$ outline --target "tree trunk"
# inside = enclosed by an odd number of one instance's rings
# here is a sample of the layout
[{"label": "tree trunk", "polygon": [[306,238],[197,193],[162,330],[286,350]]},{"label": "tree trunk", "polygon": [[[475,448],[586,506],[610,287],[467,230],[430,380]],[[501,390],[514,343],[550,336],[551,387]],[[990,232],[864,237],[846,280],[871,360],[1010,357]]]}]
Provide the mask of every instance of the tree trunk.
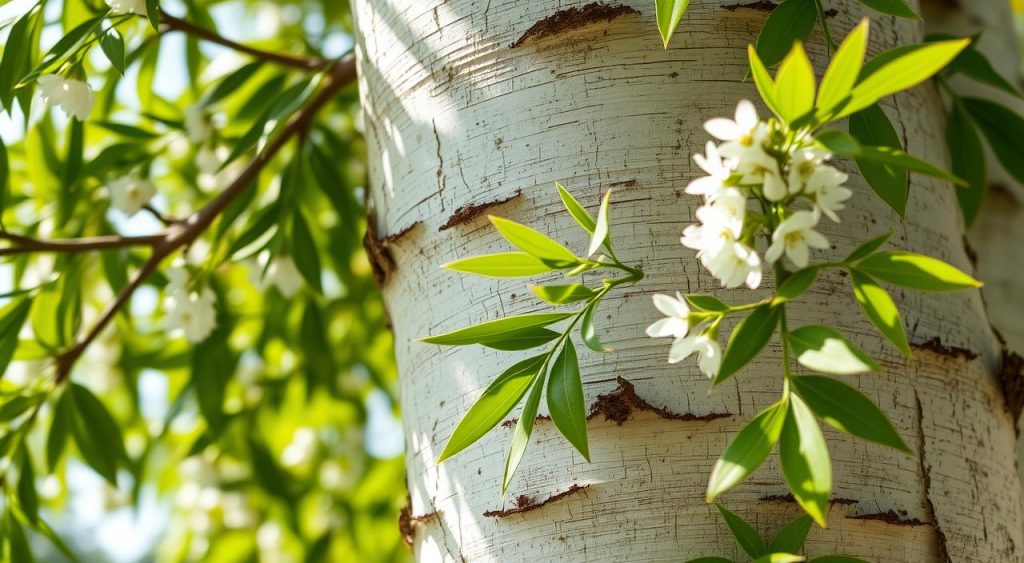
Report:
[{"label": "tree trunk", "polygon": [[[728,385],[711,393],[693,362],[667,365],[668,343],[647,339],[642,330],[658,316],[649,298],[654,292],[712,292],[732,302],[752,300],[748,291],[721,291],[678,240],[699,201],[681,190],[699,172],[689,159],[707,140],[701,124],[713,116],[731,116],[738,99],[758,97],[746,75],[746,51],[767,16],[762,3],[740,8],[721,1],[693,1],[668,50],[661,49],[651,1],[634,0],[615,8],[578,1],[356,0],[357,41],[375,217],[367,241],[393,319],[405,421],[411,516],[405,523],[422,561],[681,560],[702,555],[738,555],[738,549],[714,508],[703,502],[712,463],[741,425],[781,394],[778,342]],[[805,548],[809,555],[844,553],[875,561],[1011,561],[1024,557],[1024,518],[1014,452],[1015,431],[996,373],[1001,348],[990,328],[979,293],[929,294],[895,291],[915,353],[909,361],[885,344],[856,309],[847,280],[832,270],[791,311],[791,324],[831,323],[884,363],[886,372],[847,379],[883,407],[918,456],[910,457],[826,430],[834,467],[834,496],[827,530],[812,530]],[[613,188],[612,229],[622,261],[641,265],[649,276],[639,287],[606,298],[599,315],[603,339],[617,352],[605,355],[580,353],[586,399],[595,411],[588,427],[593,462],[588,464],[542,418],[507,498],[498,495],[511,428],[499,427],[459,456],[439,466],[435,460],[461,417],[495,375],[519,358],[479,347],[437,348],[414,339],[506,315],[545,309],[520,280],[496,280],[458,275],[438,268],[447,260],[508,249],[484,217],[491,212],[532,226],[579,250],[587,245],[553,190],[559,180],[593,210],[603,189]],[[850,162],[840,162],[857,193],[838,225],[822,224],[838,258],[869,237],[893,230],[895,245],[940,257],[970,272],[955,196],[950,185],[914,175],[907,222],[902,224],[868,189]],[[722,498],[724,505],[753,521],[766,536],[800,513],[783,482],[774,456],[753,477]],[[944,163],[943,112],[935,90],[923,86],[884,103],[912,154]],[[921,39],[920,23],[873,15],[870,53]],[[866,14],[855,1],[836,1],[832,26],[841,36]],[[819,71],[827,59],[817,34],[808,42]]]}]

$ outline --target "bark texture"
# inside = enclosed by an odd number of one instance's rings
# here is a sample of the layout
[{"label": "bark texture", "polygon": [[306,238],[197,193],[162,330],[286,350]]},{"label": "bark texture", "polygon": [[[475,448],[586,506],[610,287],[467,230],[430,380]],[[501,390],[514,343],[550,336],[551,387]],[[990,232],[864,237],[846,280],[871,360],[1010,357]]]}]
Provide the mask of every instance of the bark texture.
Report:
[{"label": "bark texture", "polygon": [[[712,462],[743,423],[776,399],[781,389],[778,341],[730,384],[711,393],[694,364],[667,365],[668,342],[648,339],[642,330],[658,316],[649,299],[657,291],[711,292],[733,303],[762,296],[746,291],[721,291],[677,239],[699,202],[681,191],[699,171],[689,158],[708,140],[701,124],[710,117],[731,115],[740,98],[757,99],[753,84],[745,82],[746,50],[767,17],[761,3],[737,8],[734,2],[694,0],[667,51],[661,47],[651,2],[639,0],[600,7],[567,0],[356,0],[358,51],[370,158],[374,223],[368,241],[393,319],[404,409],[411,508],[405,526],[420,561],[682,560],[712,553],[736,557],[738,549],[714,508],[702,501]],[[912,458],[826,430],[834,465],[834,498],[827,530],[813,530],[807,542],[808,555],[845,553],[877,561],[1008,561],[1022,558],[1024,519],[1014,453],[1015,430],[995,375],[1001,348],[988,324],[979,292],[930,295],[893,290],[916,354],[908,361],[881,340],[855,307],[846,278],[832,271],[790,312],[791,326],[824,322],[835,326],[884,363],[885,373],[845,379],[878,402],[919,455]],[[648,276],[641,286],[611,295],[600,308],[600,329],[613,354],[580,353],[585,393],[596,414],[588,422],[593,463],[586,464],[542,417],[507,499],[498,494],[511,428],[500,427],[441,467],[435,461],[451,431],[488,382],[519,357],[478,347],[437,348],[413,339],[506,315],[545,309],[521,281],[477,278],[442,271],[437,265],[456,258],[508,249],[484,217],[491,212],[531,225],[578,250],[587,242],[562,208],[552,184],[558,179],[593,209],[603,189],[613,187],[613,232],[619,257],[642,266]],[[835,247],[817,258],[839,257],[870,236],[894,229],[894,245],[937,256],[970,271],[954,194],[950,185],[915,175],[906,224],[877,200],[846,161],[856,194],[839,225],[822,225]],[[943,114],[935,90],[923,86],[883,104],[914,155],[944,163]],[[721,500],[769,535],[801,511],[788,496],[774,456],[750,479]],[[873,16],[871,54],[921,38],[919,22]],[[833,28],[842,35],[865,14],[859,3],[834,1]],[[827,61],[817,35],[808,44],[819,71]]]}]

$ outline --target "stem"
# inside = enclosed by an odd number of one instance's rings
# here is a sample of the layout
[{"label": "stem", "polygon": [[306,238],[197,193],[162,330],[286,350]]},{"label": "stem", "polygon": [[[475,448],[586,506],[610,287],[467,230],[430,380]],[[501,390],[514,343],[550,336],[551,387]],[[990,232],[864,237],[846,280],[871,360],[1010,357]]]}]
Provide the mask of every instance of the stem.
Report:
[{"label": "stem", "polygon": [[782,310],[781,312],[780,323],[783,357],[783,362],[785,381],[785,391],[788,395],[789,380],[792,376],[790,365],[790,352],[788,336],[788,328],[785,304],[781,304]]},{"label": "stem", "polygon": [[70,239],[44,240],[0,231],[0,240],[10,241],[14,245],[0,250],[0,257],[29,253],[62,252],[73,253],[143,246],[155,246],[164,239],[164,235],[136,236],[101,236]]},{"label": "stem", "polygon": [[826,43],[827,50],[829,55],[838,49],[838,47],[831,34],[829,26],[827,22],[827,17],[821,0],[815,0],[815,5],[820,23],[822,27],[823,33]]}]

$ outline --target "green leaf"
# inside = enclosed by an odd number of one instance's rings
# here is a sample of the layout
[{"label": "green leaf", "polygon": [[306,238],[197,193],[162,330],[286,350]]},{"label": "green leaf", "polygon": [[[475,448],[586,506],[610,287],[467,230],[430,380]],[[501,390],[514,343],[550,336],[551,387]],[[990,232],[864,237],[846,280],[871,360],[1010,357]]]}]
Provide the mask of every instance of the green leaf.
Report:
[{"label": "green leaf", "polygon": [[753,359],[764,347],[773,335],[778,324],[782,308],[766,304],[758,307],[747,317],[737,325],[730,337],[727,348],[724,352],[720,369],[714,380],[715,387],[727,380]]},{"label": "green leaf", "polygon": [[754,563],[793,563],[802,562],[806,560],[804,556],[787,553],[770,553],[772,554],[765,555],[756,559]]},{"label": "green leaf", "polygon": [[559,337],[559,333],[543,327],[530,327],[503,334],[491,340],[482,340],[480,344],[494,349],[506,351],[517,351],[535,348],[551,341]]},{"label": "green leaf", "polygon": [[814,283],[817,279],[820,269],[818,266],[811,266],[797,271],[789,275],[776,291],[777,297],[784,301],[794,300],[807,291]]},{"label": "green leaf", "polygon": [[125,43],[123,37],[116,29],[112,28],[101,36],[99,41],[101,49],[114,68],[118,70],[123,76],[126,64],[125,49]]},{"label": "green leaf", "polygon": [[887,446],[909,454],[911,451],[883,412],[867,397],[854,388],[844,383],[824,376],[808,375],[793,377],[791,380],[796,391],[815,414],[832,426],[851,435]]},{"label": "green leaf", "polygon": [[667,48],[670,39],[687,7],[689,0],[655,0],[655,7],[657,24],[665,48]]},{"label": "green leaf", "polygon": [[12,26],[6,39],[3,55],[0,61],[0,103],[10,112],[13,108],[14,88],[27,71],[31,61],[29,60],[32,50],[29,45],[33,27],[33,21],[40,12],[40,8],[33,8],[26,13]]},{"label": "green leaf", "polygon": [[755,48],[760,59],[766,67],[771,67],[780,62],[796,41],[806,41],[814,27],[816,20],[816,11],[814,0],[784,0],[771,12],[765,21],[756,41]]},{"label": "green leaf", "polygon": [[904,0],[859,0],[862,4],[884,14],[913,19],[921,19],[909,6]]},{"label": "green leaf", "polygon": [[571,339],[567,338],[561,352],[553,362],[547,385],[547,404],[552,419],[558,429],[586,460],[590,462],[586,424],[586,409],[576,350]]},{"label": "green leaf", "polygon": [[296,208],[293,217],[291,235],[291,255],[296,267],[308,284],[319,293],[323,293],[321,278],[322,268],[317,246],[305,217],[301,210]]},{"label": "green leaf", "polygon": [[604,353],[613,351],[605,347],[598,336],[594,320],[597,308],[600,302],[599,298],[593,300],[587,305],[582,318],[580,330],[581,338],[585,345],[591,350]]},{"label": "green leaf", "polygon": [[592,234],[587,257],[591,256],[599,250],[603,244],[610,246],[609,209],[611,190],[608,190],[603,198],[594,230]]},{"label": "green leaf", "polygon": [[109,12],[105,11],[104,12],[80,24],[64,35],[50,50],[43,59],[43,60],[29,76],[36,77],[51,66],[73,47],[77,45],[86,37],[93,34],[101,25],[106,18]]},{"label": "green leaf", "polygon": [[758,55],[754,45],[748,45],[748,55],[750,66],[750,73],[761,96],[763,101],[774,114],[779,115],[778,104],[775,93],[775,84],[768,71],[765,65]]},{"label": "green leaf", "polygon": [[117,486],[117,468],[120,461],[126,459],[120,427],[100,400],[86,388],[73,382],[70,389],[72,407],[71,412],[71,432],[80,453],[88,465],[115,487]]},{"label": "green leaf", "polygon": [[21,524],[14,515],[13,511],[7,509],[5,521],[6,534],[0,534],[0,537],[6,535],[9,542],[10,550],[10,561],[20,563],[34,563],[35,559],[31,551],[27,537]]},{"label": "green leaf", "polygon": [[449,439],[438,460],[439,464],[474,443],[503,420],[523,397],[544,363],[544,354],[517,363],[498,376],[487,388],[462,419]]},{"label": "green leaf", "polygon": [[684,298],[688,304],[692,307],[706,311],[717,312],[724,312],[730,310],[729,306],[720,300],[710,295],[687,294]]},{"label": "green leaf", "polygon": [[525,252],[506,252],[472,257],[458,260],[442,265],[443,268],[455,271],[489,277],[503,278],[514,277],[526,277],[546,273],[559,269]]},{"label": "green leaf", "polygon": [[563,203],[567,210],[580,225],[585,230],[589,233],[593,233],[596,227],[596,222],[586,210],[563,185],[556,181],[556,187]]},{"label": "green leaf", "polygon": [[948,71],[962,74],[976,81],[995,88],[1013,96],[1020,98],[1021,94],[1017,88],[996,71],[987,57],[977,48],[975,39],[970,46],[960,53],[948,66]]},{"label": "green leaf", "polygon": [[572,252],[559,243],[533,229],[509,220],[489,215],[490,220],[506,239],[521,250],[539,259],[561,265],[574,265],[580,261]]},{"label": "green leaf", "polygon": [[947,181],[960,186],[967,185],[963,180],[923,160],[895,148],[886,146],[882,147],[862,146],[858,155],[858,160],[867,160],[893,166],[907,170],[920,173]]},{"label": "green leaf", "polygon": [[72,422],[72,416],[70,400],[70,393],[62,392],[54,405],[53,418],[46,442],[46,454],[47,466],[49,473],[53,473],[62,456],[65,449]]},{"label": "green leaf", "polygon": [[776,534],[769,547],[772,552],[798,553],[802,548],[813,522],[812,518],[806,514],[797,518],[788,524]]},{"label": "green leaf", "polygon": [[878,250],[892,236],[893,232],[891,231],[868,241],[859,246],[846,258],[846,262],[854,262],[872,254]]},{"label": "green leaf", "polygon": [[981,130],[993,152],[1005,170],[1018,182],[1024,184],[1024,160],[1020,156],[1024,151],[1024,119],[1013,110],[992,101],[975,98],[961,98],[962,103]]},{"label": "green leaf", "polygon": [[808,325],[789,332],[788,338],[797,361],[802,365],[810,369],[822,372],[838,374],[852,374],[870,371],[881,371],[881,367],[869,356],[859,349],[845,340],[838,331],[826,326]]},{"label": "green leaf", "polygon": [[776,75],[776,91],[775,96],[781,118],[790,123],[810,112],[814,108],[815,90],[815,77],[813,69],[801,42],[795,41],[789,53],[782,62]]},{"label": "green leaf", "polygon": [[532,291],[540,298],[546,302],[555,305],[560,305],[572,303],[592,298],[596,293],[593,289],[579,283],[564,285],[552,285],[546,286],[536,285],[530,286]]},{"label": "green leaf", "polygon": [[951,160],[952,173],[965,180],[967,186],[957,189],[956,193],[966,225],[970,226],[977,215],[987,186],[985,153],[980,137],[970,116],[961,103],[954,101],[946,127],[946,141]]},{"label": "green leaf", "polygon": [[210,336],[193,347],[191,360],[190,381],[195,394],[199,410],[211,432],[216,435],[223,429],[225,421],[224,404],[227,387],[235,370],[238,359],[228,344],[229,329],[221,324]]},{"label": "green leaf", "polygon": [[17,489],[17,494],[18,500],[22,513],[27,517],[30,522],[34,522],[38,521],[39,502],[36,490],[35,479],[35,473],[29,453],[26,449],[22,454]]},{"label": "green leaf", "polygon": [[[872,190],[902,218],[905,214],[909,191],[909,176],[906,169],[889,164],[877,162],[869,158],[857,156],[856,162],[862,174]],[[902,148],[902,142],[897,132],[882,109],[877,105],[872,105],[849,117],[849,132],[862,144],[878,146],[888,146]],[[858,147],[857,155],[861,155],[861,148]]]},{"label": "green leaf", "polygon": [[532,327],[541,327],[549,325],[569,317],[573,313],[538,313],[514,316],[486,322],[443,334],[420,339],[421,342],[433,344],[457,346],[481,343],[487,341],[492,341],[503,335]]},{"label": "green leaf", "polygon": [[147,19],[149,20],[150,24],[154,30],[159,30],[160,12],[159,3],[160,5],[160,0],[146,0],[146,5]]},{"label": "green leaf", "polygon": [[0,379],[4,375],[13,357],[18,345],[18,335],[30,312],[32,304],[32,298],[23,298],[11,302],[0,311]]},{"label": "green leaf", "polygon": [[6,145],[0,137],[0,216],[1,216],[10,198],[10,167],[8,151]]},{"label": "green leaf", "polygon": [[925,291],[952,291],[969,288],[981,287],[981,283],[949,264],[934,258],[906,251],[889,251],[874,254],[858,262],[855,268],[874,277],[899,286]]},{"label": "green leaf", "polygon": [[859,153],[861,146],[857,139],[851,135],[843,131],[832,129],[822,131],[815,136],[815,140],[823,147],[829,151],[838,155],[847,156],[855,156]]},{"label": "green leaf", "polygon": [[262,66],[262,61],[255,61],[241,67],[231,73],[218,83],[216,87],[211,90],[204,97],[202,102],[204,106],[210,106],[229,96],[248,81]]},{"label": "green leaf", "polygon": [[853,269],[850,278],[855,297],[864,313],[881,334],[887,338],[905,355],[909,357],[911,353],[902,322],[897,308],[890,295],[870,277]]},{"label": "green leaf", "polygon": [[42,396],[38,395],[27,396],[25,395],[17,395],[12,397],[0,406],[0,422],[8,422],[13,421],[30,410],[41,401]]},{"label": "green leaf", "polygon": [[525,453],[532,432],[541,398],[541,394],[544,387],[544,373],[538,373],[534,378],[533,388],[528,397],[515,428],[502,482],[502,496],[506,492],[513,476]]},{"label": "green leaf", "polygon": [[705,499],[710,503],[717,497],[741,482],[763,463],[779,439],[787,410],[786,401],[780,401],[767,408],[746,424],[732,440],[716,462],[711,474]]},{"label": "green leaf", "polygon": [[934,75],[951,61],[969,44],[969,40],[953,40],[936,42],[901,50],[889,55],[884,53],[875,58],[883,58],[880,63],[866,65],[862,71],[860,81],[853,88],[850,100],[837,115],[836,119],[861,110],[876,103],[880,99],[913,87]]},{"label": "green leaf", "polygon": [[800,397],[791,394],[789,401],[789,408],[780,438],[780,461],[786,482],[797,501],[819,526],[825,527],[828,502],[832,486],[831,465],[824,437],[812,413]]},{"label": "green leaf", "polygon": [[848,98],[861,70],[865,54],[869,30],[869,21],[866,17],[847,36],[836,51],[830,63],[823,76],[818,95],[816,105],[823,114],[828,115]]},{"label": "green leaf", "polygon": [[716,505],[724,520],[740,546],[750,557],[755,558],[768,553],[768,547],[755,529],[747,522],[721,505]]}]

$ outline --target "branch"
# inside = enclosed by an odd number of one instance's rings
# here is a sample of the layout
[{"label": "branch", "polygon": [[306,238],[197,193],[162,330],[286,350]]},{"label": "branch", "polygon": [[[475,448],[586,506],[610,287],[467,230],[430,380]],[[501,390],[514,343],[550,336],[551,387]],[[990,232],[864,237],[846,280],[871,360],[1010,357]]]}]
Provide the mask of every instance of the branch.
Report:
[{"label": "branch", "polygon": [[314,71],[322,68],[329,62],[317,57],[306,58],[266,51],[238,43],[222,36],[215,32],[161,11],[160,16],[160,22],[166,26],[168,31],[179,31],[187,34],[252,56],[256,58],[295,68],[306,71]]},{"label": "branch", "polygon": [[103,331],[130,300],[133,294],[170,254],[190,244],[200,236],[231,203],[252,186],[261,171],[275,157],[291,138],[305,131],[318,112],[344,87],[356,79],[356,69],[354,56],[350,55],[333,63],[321,88],[309,102],[295,113],[279,132],[226,189],[189,218],[170,226],[152,245],[153,253],[122,290],[88,333],[57,358],[56,384],[60,384],[67,379],[74,364],[84,351]]},{"label": "branch", "polygon": [[72,239],[45,240],[28,237],[0,231],[0,240],[5,240],[11,242],[13,246],[5,248],[0,248],[0,257],[29,253],[62,252],[74,253],[141,246],[153,246],[162,241],[165,235],[135,236],[105,236],[87,237]]}]

